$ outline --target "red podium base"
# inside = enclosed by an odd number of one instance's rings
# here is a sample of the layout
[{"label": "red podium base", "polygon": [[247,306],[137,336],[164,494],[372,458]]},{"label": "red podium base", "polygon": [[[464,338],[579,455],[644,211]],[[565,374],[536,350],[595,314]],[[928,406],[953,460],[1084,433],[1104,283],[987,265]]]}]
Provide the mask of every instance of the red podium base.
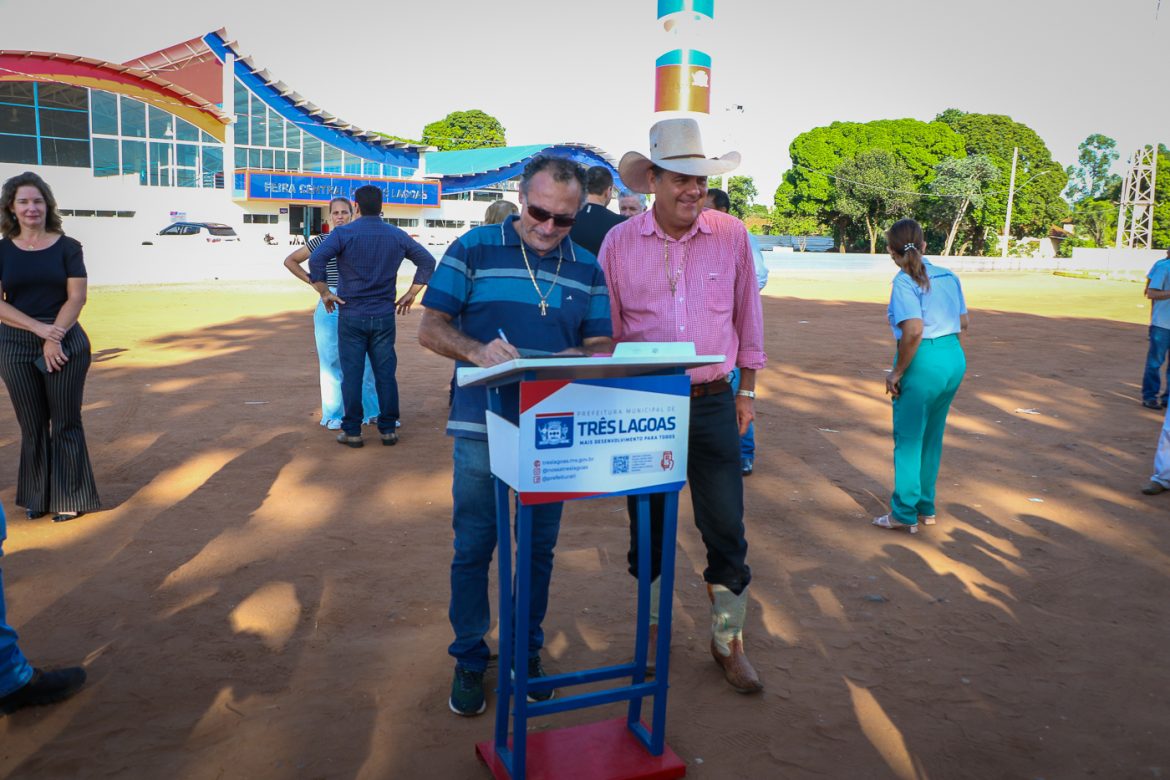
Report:
[{"label": "red podium base", "polygon": [[[527,739],[527,780],[669,780],[685,777],[686,764],[667,746],[662,756],[654,757],[628,729],[625,718],[618,718],[569,728],[529,733]],[[476,752],[497,780],[510,780],[510,775],[497,755],[492,739],[476,744]]]}]

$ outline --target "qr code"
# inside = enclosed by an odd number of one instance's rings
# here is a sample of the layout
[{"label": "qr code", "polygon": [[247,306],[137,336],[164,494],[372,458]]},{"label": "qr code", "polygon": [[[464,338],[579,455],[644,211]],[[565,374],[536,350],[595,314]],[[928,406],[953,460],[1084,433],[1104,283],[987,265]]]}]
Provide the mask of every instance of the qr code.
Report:
[{"label": "qr code", "polygon": [[624,455],[622,456],[614,456],[612,459],[612,474],[624,474],[629,473],[629,455]]}]

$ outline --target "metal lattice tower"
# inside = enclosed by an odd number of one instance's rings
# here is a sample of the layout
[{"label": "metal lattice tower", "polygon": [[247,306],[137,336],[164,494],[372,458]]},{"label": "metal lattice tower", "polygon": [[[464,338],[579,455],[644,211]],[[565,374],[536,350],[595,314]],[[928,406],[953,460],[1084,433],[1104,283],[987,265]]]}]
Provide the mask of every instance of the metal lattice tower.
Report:
[{"label": "metal lattice tower", "polygon": [[1122,186],[1116,244],[1116,248],[1152,248],[1152,237],[1156,173],[1156,147],[1145,146],[1134,152]]}]

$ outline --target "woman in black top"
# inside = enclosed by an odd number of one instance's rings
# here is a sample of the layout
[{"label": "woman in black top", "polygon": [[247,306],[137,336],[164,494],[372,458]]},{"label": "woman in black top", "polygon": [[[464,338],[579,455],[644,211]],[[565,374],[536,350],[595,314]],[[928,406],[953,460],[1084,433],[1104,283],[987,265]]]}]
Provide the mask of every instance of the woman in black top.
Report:
[{"label": "woman in black top", "polygon": [[26,508],[30,520],[54,512],[54,522],[66,521],[100,506],[80,418],[84,384],[91,360],[90,341],[77,321],[88,292],[81,243],[64,235],[55,200],[48,185],[35,173],[27,172],[8,179],[0,190],[0,345],[0,373],[13,404],[22,435],[16,503]]}]

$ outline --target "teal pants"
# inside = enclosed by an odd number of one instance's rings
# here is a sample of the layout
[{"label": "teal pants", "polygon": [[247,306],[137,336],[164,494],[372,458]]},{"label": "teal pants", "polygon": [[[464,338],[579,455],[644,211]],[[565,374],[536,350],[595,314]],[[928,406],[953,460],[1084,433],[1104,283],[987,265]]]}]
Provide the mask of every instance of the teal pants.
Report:
[{"label": "teal pants", "polygon": [[893,402],[894,488],[891,503],[891,515],[902,524],[916,524],[918,515],[936,515],[935,498],[936,482],[940,466],[945,424],[951,403],[965,373],[966,359],[957,334],[931,339],[924,339],[901,381],[901,394]]}]

